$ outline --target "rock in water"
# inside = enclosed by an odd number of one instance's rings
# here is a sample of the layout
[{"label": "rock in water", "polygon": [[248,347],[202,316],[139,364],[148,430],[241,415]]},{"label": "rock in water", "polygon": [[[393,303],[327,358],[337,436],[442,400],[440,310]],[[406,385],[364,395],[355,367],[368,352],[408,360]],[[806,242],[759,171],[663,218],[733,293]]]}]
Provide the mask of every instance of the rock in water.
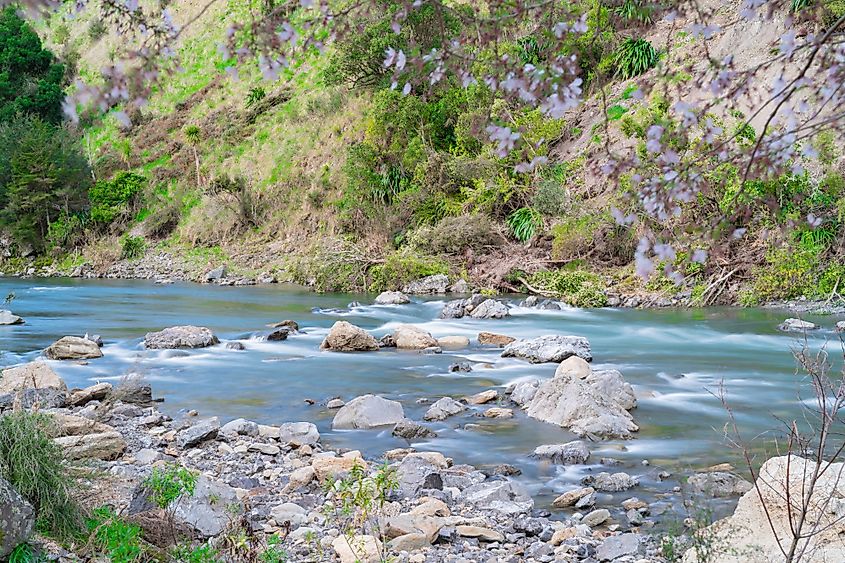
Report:
[{"label": "rock in water", "polygon": [[[845,467],[843,463],[823,463],[823,470],[810,496],[807,478],[816,471],[815,461],[792,455],[768,459],[759,470],[757,487],[746,492],[740,499],[732,516],[716,522],[703,531],[711,544],[719,546],[719,563],[767,563],[784,560],[779,542],[788,542],[793,536],[791,531],[796,521],[796,509],[788,510],[784,498],[793,498],[797,503],[807,499],[809,508],[801,533],[808,536],[799,543],[803,552],[810,555],[807,561],[823,563],[845,561],[845,544],[841,541],[845,531],[842,499],[845,499],[845,482],[842,477]],[[697,557],[695,548],[684,553],[683,563],[706,563]]]},{"label": "rock in water", "polygon": [[392,435],[403,438],[409,441],[417,439],[430,438],[436,437],[438,435],[428,428],[418,423],[408,419],[406,419],[396,424],[392,432]]},{"label": "rock in water", "polygon": [[422,350],[438,346],[437,340],[432,337],[430,333],[412,325],[403,324],[398,326],[393,333],[393,341],[398,349]]},{"label": "rock in water", "polygon": [[416,281],[412,282],[405,287],[402,291],[407,294],[445,294],[449,283],[448,275],[440,274],[428,276]]},{"label": "rock in water", "polygon": [[582,484],[589,485],[598,491],[607,492],[618,492],[627,490],[636,486],[639,484],[638,479],[623,472],[619,472],[611,474],[607,472],[602,472],[594,476],[590,476],[586,477],[582,480]]},{"label": "rock in water", "polygon": [[35,512],[32,506],[4,479],[0,476],[0,560],[5,560],[18,545],[26,541],[32,533],[35,522]]},{"label": "rock in water", "polygon": [[500,301],[492,299],[487,299],[477,306],[473,308],[469,316],[478,319],[500,319],[510,316],[507,306]]},{"label": "rock in water", "polygon": [[11,311],[7,310],[0,310],[0,325],[12,325],[21,324],[25,321],[20,317],[14,314]]},{"label": "rock in water", "polygon": [[332,423],[332,429],[369,429],[383,426],[394,425],[404,420],[404,410],[399,402],[386,399],[375,395],[370,394],[359,396],[345,404],[336,414]]},{"label": "rock in water", "polygon": [[329,333],[321,344],[320,349],[342,352],[367,351],[379,350],[379,343],[374,337],[361,328],[344,321],[337,321],[332,327]]},{"label": "rock in water", "polygon": [[541,459],[545,459],[557,464],[569,465],[582,464],[586,462],[590,456],[590,452],[586,444],[581,441],[574,441],[563,444],[553,444],[539,446],[533,451],[533,456]]},{"label": "rock in water", "polygon": [[211,346],[219,343],[218,339],[209,328],[189,325],[170,327],[158,332],[151,332],[146,334],[144,344],[147,349],[167,349],[190,348],[201,348]]},{"label": "rock in water", "polygon": [[286,340],[290,332],[288,328],[278,328],[270,332],[267,336],[267,341],[281,341]]},{"label": "rock in water", "polygon": [[505,335],[488,332],[480,332],[477,337],[479,344],[486,345],[491,345],[503,347],[511,343],[515,342],[515,338]]},{"label": "rock in water", "polygon": [[796,318],[787,318],[784,322],[779,325],[778,329],[785,332],[802,332],[810,330],[815,330],[819,328],[818,325],[808,321],[804,321]]},{"label": "rock in water", "polygon": [[739,476],[727,472],[715,471],[714,472],[698,473],[693,475],[688,479],[687,483],[694,493],[705,494],[719,498],[726,498],[741,495],[752,489],[753,484]]},{"label": "rock in water", "polygon": [[226,277],[227,269],[225,265],[223,265],[208,272],[205,276],[205,281],[210,282],[217,281]]},{"label": "rock in water", "polygon": [[0,379],[0,394],[10,393],[33,388],[39,389],[46,388],[55,388],[64,391],[68,391],[65,383],[48,364],[42,361],[35,361],[24,365],[3,370]]},{"label": "rock in water", "polygon": [[556,335],[547,335],[529,340],[521,340],[513,342],[507,345],[502,353],[502,357],[514,357],[527,360],[532,363],[560,362],[572,356],[577,356],[587,361],[592,361],[592,356],[589,342],[585,337]]},{"label": "rock in water", "polygon": [[433,421],[444,420],[450,416],[463,412],[467,407],[463,404],[449,397],[443,397],[437,401],[428,409],[423,418],[429,421]]},{"label": "rock in water", "polygon": [[408,296],[401,292],[395,291],[385,291],[377,296],[373,303],[380,305],[390,305],[407,304],[411,302]]},{"label": "rock in water", "polygon": [[44,355],[49,359],[57,360],[80,359],[91,359],[103,357],[103,354],[97,343],[85,338],[70,336],[65,336],[60,339],[44,350]]}]

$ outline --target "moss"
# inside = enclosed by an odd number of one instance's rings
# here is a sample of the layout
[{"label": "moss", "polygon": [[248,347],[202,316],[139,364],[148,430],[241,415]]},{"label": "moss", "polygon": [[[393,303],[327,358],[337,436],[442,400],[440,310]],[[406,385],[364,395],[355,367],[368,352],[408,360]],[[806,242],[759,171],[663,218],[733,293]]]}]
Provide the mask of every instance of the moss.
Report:
[{"label": "moss", "polygon": [[552,294],[569,304],[576,307],[602,307],[607,305],[607,300],[602,279],[596,274],[581,270],[558,269],[554,270],[540,271],[530,276],[527,281],[532,287],[547,293]]}]

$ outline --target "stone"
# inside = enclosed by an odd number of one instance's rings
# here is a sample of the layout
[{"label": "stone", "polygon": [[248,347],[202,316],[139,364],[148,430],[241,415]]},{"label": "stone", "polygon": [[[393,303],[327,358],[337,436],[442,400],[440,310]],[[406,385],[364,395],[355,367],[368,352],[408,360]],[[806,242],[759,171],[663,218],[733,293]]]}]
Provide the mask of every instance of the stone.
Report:
[{"label": "stone", "polygon": [[[797,506],[789,509],[784,499],[792,498],[795,503],[807,502],[808,509],[801,533],[806,537],[800,541],[800,549],[810,557],[806,561],[823,563],[845,561],[845,545],[842,540],[845,529],[845,482],[842,478],[845,463],[823,463],[821,473],[810,495],[806,477],[815,474],[817,467],[814,461],[793,455],[769,458],[758,471],[757,485],[740,498],[732,515],[716,522],[702,532],[711,544],[720,546],[719,563],[766,563],[785,560],[777,541],[788,542],[792,539],[791,526],[795,526]],[[683,563],[706,563],[697,557],[696,549],[690,549],[684,554]]]},{"label": "stone", "polygon": [[611,516],[610,512],[606,509],[597,509],[585,515],[583,519],[582,518],[582,523],[586,525],[591,527],[595,527],[600,525],[608,521]]},{"label": "stone", "polygon": [[402,406],[399,402],[386,399],[375,395],[370,394],[358,397],[345,404],[336,414],[332,423],[332,429],[370,429],[382,426],[394,425],[400,422],[405,418]]},{"label": "stone", "polygon": [[293,471],[289,476],[289,481],[286,487],[289,490],[294,491],[302,487],[309,485],[316,477],[316,473],[313,467],[309,466],[304,466]]},{"label": "stone", "polygon": [[632,498],[627,499],[621,503],[623,508],[626,510],[635,510],[639,511],[648,508],[648,503],[635,497],[630,497]]},{"label": "stone", "polygon": [[215,417],[198,422],[178,432],[176,436],[176,443],[180,448],[185,449],[195,446],[207,440],[216,438],[220,428],[218,419]]},{"label": "stone", "polygon": [[153,401],[151,385],[140,381],[139,378],[129,378],[118,386],[113,392],[113,395],[117,397],[122,402],[128,405],[135,405],[145,407],[151,406]]},{"label": "stone", "polygon": [[320,436],[318,429],[313,423],[307,422],[291,422],[281,424],[279,428],[278,438],[280,442],[298,448],[306,445],[313,446],[319,442]]},{"label": "stone", "polygon": [[18,545],[28,541],[33,531],[35,523],[35,510],[6,480],[0,477],[0,560],[5,560]]},{"label": "stone", "polygon": [[227,269],[225,265],[223,265],[214,269],[213,269],[206,273],[205,278],[206,282],[218,281],[226,277]]},{"label": "stone", "polygon": [[334,410],[338,409],[344,406],[345,402],[341,399],[335,398],[328,401],[326,405],[326,409]]},{"label": "stone", "polygon": [[273,507],[270,512],[270,516],[276,521],[277,525],[283,526],[288,523],[295,528],[303,525],[308,522],[308,514],[306,509],[294,503],[288,502]]},{"label": "stone", "polygon": [[706,494],[713,497],[722,498],[727,498],[744,494],[753,488],[753,484],[740,476],[731,473],[719,471],[698,473],[689,477],[687,484],[694,494]]},{"label": "stone", "polygon": [[237,491],[232,487],[222,482],[210,479],[201,474],[197,479],[193,495],[185,495],[174,505],[173,512],[175,521],[189,525],[200,537],[207,538],[220,535],[243,511],[243,505],[237,495]]},{"label": "stone", "polygon": [[384,291],[375,298],[374,303],[377,305],[397,305],[410,303],[410,300],[408,296],[401,292],[395,291]]},{"label": "stone", "polygon": [[457,414],[466,410],[466,406],[463,404],[449,397],[443,397],[430,406],[424,415],[423,419],[430,421],[444,420],[450,416]]},{"label": "stone", "polygon": [[281,449],[277,445],[260,442],[256,442],[249,444],[248,451],[257,452],[266,455],[271,456],[275,456],[281,453]]},{"label": "stone", "polygon": [[566,428],[580,436],[591,436],[628,438],[639,429],[630,413],[611,398],[602,393],[585,380],[575,377],[570,373],[566,373],[541,383],[531,401],[527,406],[527,413],[530,417]]},{"label": "stone", "polygon": [[454,350],[468,347],[470,343],[469,337],[464,336],[447,336],[436,339],[437,345],[444,349]]},{"label": "stone", "polygon": [[787,318],[778,326],[778,330],[786,332],[802,332],[810,330],[815,330],[820,327],[814,323],[795,318]]},{"label": "stone", "polygon": [[30,409],[36,406],[41,409],[64,408],[67,404],[67,394],[62,390],[56,388],[49,387],[45,388],[29,388],[17,392],[0,395],[0,411],[12,409],[17,405],[24,409]]},{"label": "stone", "polygon": [[532,363],[547,363],[551,362],[558,363],[572,356],[578,356],[589,362],[592,358],[589,341],[585,338],[579,336],[545,335],[529,340],[519,340],[506,345],[502,353],[502,357],[514,357],[526,360]]},{"label": "stone", "polygon": [[498,407],[494,407],[486,410],[482,415],[486,418],[499,418],[503,419],[512,418],[514,414],[512,409]]},{"label": "stone", "polygon": [[427,516],[435,516],[446,517],[450,515],[450,511],[446,503],[438,499],[425,497],[425,500],[421,499],[423,502],[410,510],[411,515],[412,514]]},{"label": "stone", "polygon": [[456,531],[459,536],[477,538],[483,541],[492,542],[503,542],[505,538],[503,534],[490,528],[468,525],[460,525],[456,527]]},{"label": "stone", "polygon": [[148,448],[144,448],[134,453],[133,455],[136,464],[143,466],[148,466],[159,460],[164,459],[165,456],[160,452],[156,450]]},{"label": "stone", "polygon": [[266,336],[266,341],[283,341],[287,339],[290,331],[288,328],[276,328]]},{"label": "stone", "polygon": [[331,545],[341,563],[380,563],[382,559],[381,555],[382,545],[378,539],[369,535],[354,535],[351,537],[342,534],[332,541]]},{"label": "stone", "polygon": [[514,481],[506,480],[490,480],[470,486],[462,492],[461,499],[480,508],[493,510],[505,514],[512,515],[529,512],[534,506],[533,498],[523,488]]},{"label": "stone", "polygon": [[101,401],[107,398],[112,393],[112,385],[106,382],[102,382],[80,390],[74,390],[70,395],[67,402],[71,405],[76,406],[83,406],[92,401]]},{"label": "stone", "polygon": [[412,325],[402,324],[395,329],[393,335],[393,340],[397,349],[423,350],[432,347],[438,346],[437,340],[432,337],[430,333]]},{"label": "stone", "polygon": [[469,315],[470,317],[478,319],[501,319],[510,316],[507,306],[500,301],[493,299],[487,299],[474,308]]},{"label": "stone", "polygon": [[360,452],[354,451],[343,456],[335,457],[328,456],[322,457],[315,457],[312,461],[312,467],[318,480],[322,483],[331,478],[335,478],[343,475],[349,472],[353,467],[358,466],[364,469],[367,469],[367,464],[361,456]]},{"label": "stone", "polygon": [[586,382],[601,395],[610,400],[624,410],[630,410],[636,408],[637,402],[632,386],[624,381],[622,374],[617,370],[612,369],[610,370],[597,370],[593,372],[585,378]]},{"label": "stone", "polygon": [[442,518],[417,514],[408,513],[384,518],[383,526],[385,534],[388,538],[394,538],[413,533],[419,533],[424,535],[429,544],[437,538],[444,522]]},{"label": "stone", "polygon": [[344,321],[337,321],[331,328],[329,333],[320,345],[320,349],[340,352],[373,351],[379,349],[378,341],[371,335],[361,328]]},{"label": "stone", "polygon": [[566,527],[555,531],[549,541],[552,546],[559,546],[565,541],[569,539],[573,538],[577,536],[577,532],[576,528],[572,527]]},{"label": "stone", "polygon": [[592,369],[587,361],[578,356],[571,356],[562,361],[555,371],[555,377],[562,377],[565,375],[569,375],[578,379],[585,379],[591,375]]},{"label": "stone", "polygon": [[845,332],[845,321],[838,321],[835,325],[835,331],[838,333]]},{"label": "stone", "polygon": [[590,455],[589,447],[582,441],[574,441],[563,444],[548,444],[539,446],[533,451],[533,456],[544,460],[548,460],[556,464],[570,465],[583,464],[589,459]]},{"label": "stone", "polygon": [[406,419],[396,424],[393,429],[392,435],[411,441],[416,439],[433,438],[437,436],[435,432],[424,426],[409,419]]},{"label": "stone", "polygon": [[440,472],[447,466],[438,458],[422,455],[415,452],[405,456],[397,467],[396,475],[398,482],[398,493],[403,496],[412,498],[418,494],[420,490],[429,489],[443,490],[443,478]]},{"label": "stone", "polygon": [[4,369],[0,378],[0,394],[13,393],[27,389],[55,388],[66,392],[67,388],[65,383],[48,364],[42,361],[35,361],[21,366]]},{"label": "stone", "polygon": [[157,332],[150,332],[145,335],[144,344],[146,349],[168,349],[191,348],[199,348],[208,347],[219,343],[219,340],[209,328],[189,325],[184,325],[166,328]]},{"label": "stone", "polygon": [[54,442],[61,448],[64,457],[70,460],[97,459],[106,461],[118,459],[126,449],[127,444],[119,432],[113,430],[105,432],[66,436],[54,438]]},{"label": "stone", "polygon": [[498,391],[494,390],[486,390],[473,395],[466,398],[467,403],[474,405],[478,405],[485,404],[498,398]]},{"label": "stone", "polygon": [[627,490],[640,484],[637,479],[624,472],[619,472],[612,474],[606,472],[602,472],[594,476],[585,477],[581,482],[590,485],[598,491],[607,492],[618,492]]},{"label": "stone", "polygon": [[449,289],[450,293],[466,294],[471,292],[471,288],[469,284],[466,280],[462,279],[458,279]]},{"label": "stone", "polygon": [[595,489],[591,487],[586,487],[565,492],[556,498],[553,502],[553,506],[557,508],[566,508],[574,505],[583,498],[584,498],[595,493]]},{"label": "stone", "polygon": [[488,332],[479,332],[477,339],[479,344],[503,347],[516,341],[515,338],[505,335]]},{"label": "stone", "polygon": [[23,324],[24,320],[20,317],[14,314],[8,310],[0,310],[0,326]]},{"label": "stone", "polygon": [[531,402],[537,391],[540,384],[540,380],[534,379],[533,380],[518,382],[512,388],[510,394],[510,399],[517,404],[521,406],[524,406]]},{"label": "stone", "polygon": [[639,534],[631,533],[625,533],[607,538],[596,548],[596,558],[600,561],[613,561],[620,558],[638,553],[641,538]]},{"label": "stone", "polygon": [[259,435],[259,428],[257,423],[242,418],[238,418],[227,423],[220,428],[220,433],[227,435],[232,435],[249,436],[254,437]]},{"label": "stone", "polygon": [[388,544],[393,551],[400,552],[404,551],[408,552],[420,550],[431,545],[431,543],[426,535],[421,533],[410,533],[393,538]]},{"label": "stone", "polygon": [[404,287],[402,291],[407,294],[445,294],[450,282],[447,275],[441,274],[435,274],[412,282]]},{"label": "stone", "polygon": [[451,373],[469,373],[473,371],[471,364],[468,362],[456,362],[458,363],[451,364],[447,370]]}]

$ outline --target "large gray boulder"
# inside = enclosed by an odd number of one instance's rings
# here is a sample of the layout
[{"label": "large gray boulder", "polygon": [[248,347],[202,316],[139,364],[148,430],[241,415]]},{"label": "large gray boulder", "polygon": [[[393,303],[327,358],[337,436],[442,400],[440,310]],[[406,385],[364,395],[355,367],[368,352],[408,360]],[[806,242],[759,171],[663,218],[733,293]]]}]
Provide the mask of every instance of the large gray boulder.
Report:
[{"label": "large gray boulder", "polygon": [[243,504],[239,499],[235,489],[224,483],[212,480],[204,476],[200,476],[197,480],[193,495],[181,497],[174,507],[174,520],[179,523],[183,523],[191,527],[203,538],[207,538],[219,535],[243,512]]},{"label": "large gray boulder", "polygon": [[176,444],[183,449],[195,446],[206,440],[216,438],[220,429],[219,420],[216,416],[212,418],[200,421],[180,431],[176,436]]},{"label": "large gray boulder", "polygon": [[589,341],[585,338],[579,336],[545,335],[529,340],[519,340],[506,345],[501,357],[514,357],[526,360],[532,363],[542,363],[553,362],[558,363],[572,356],[577,356],[587,361],[592,361],[592,356]]},{"label": "large gray boulder", "polygon": [[4,369],[0,378],[0,394],[13,393],[27,389],[55,388],[66,392],[67,388],[65,383],[48,364],[42,361],[36,361],[16,367]]},{"label": "large gray boulder", "polygon": [[91,340],[85,338],[72,336],[64,336],[44,350],[44,356],[53,360],[64,360],[93,359],[102,357],[103,353],[97,343]]},{"label": "large gray boulder", "polygon": [[430,333],[416,326],[405,324],[397,326],[393,334],[393,341],[397,349],[422,350],[438,346],[438,341],[432,337]]},{"label": "large gray boulder", "polygon": [[582,441],[575,441],[562,444],[549,444],[538,446],[533,453],[533,457],[549,461],[556,464],[570,465],[581,464],[585,463],[590,457],[590,451],[586,444]]},{"label": "large gray boulder", "polygon": [[395,291],[384,291],[375,298],[374,303],[378,305],[390,305],[407,304],[411,302],[408,296],[401,292]]},{"label": "large gray boulder", "polygon": [[379,349],[378,341],[371,335],[363,329],[345,321],[337,321],[331,328],[329,333],[320,345],[320,349],[340,352],[373,351]]},{"label": "large gray boulder", "polygon": [[359,396],[345,404],[336,414],[332,423],[332,429],[369,429],[397,424],[405,418],[403,407],[399,402],[386,399],[375,395],[369,394],[363,396]]},{"label": "large gray boulder", "polygon": [[14,314],[8,310],[0,310],[0,326],[7,325],[12,325],[21,324],[24,322],[22,318]]},{"label": "large gray boulder", "polygon": [[449,417],[464,411],[467,407],[463,404],[449,397],[443,397],[430,406],[423,418],[429,421],[437,421],[444,420]]},{"label": "large gray boulder", "polygon": [[279,439],[281,443],[290,445],[294,447],[300,447],[304,445],[313,446],[318,443],[320,436],[317,427],[313,423],[307,422],[291,422],[282,424],[279,429]]},{"label": "large gray boulder", "polygon": [[778,327],[778,329],[785,332],[802,332],[810,330],[815,330],[820,327],[814,323],[795,318],[786,318]]},{"label": "large gray boulder", "polygon": [[483,508],[511,515],[530,512],[534,505],[533,500],[528,492],[516,482],[507,480],[490,480],[471,486],[464,490],[461,497],[463,501]]},{"label": "large gray boulder", "polygon": [[81,435],[67,436],[55,438],[54,441],[61,449],[65,458],[71,460],[77,460],[96,459],[106,461],[119,459],[128,445],[119,432],[112,430],[108,431]]},{"label": "large gray boulder", "polygon": [[147,333],[145,337],[144,344],[147,349],[167,349],[190,348],[201,348],[211,346],[219,343],[219,340],[209,328],[190,325],[184,325],[166,328],[161,331]]},{"label": "large gray boulder", "polygon": [[500,301],[493,299],[487,299],[472,309],[472,310],[469,314],[470,317],[478,319],[500,319],[510,316],[507,306]]},{"label": "large gray boulder", "polygon": [[689,477],[687,484],[693,493],[704,494],[719,498],[725,498],[742,495],[752,489],[753,484],[741,477],[728,472],[714,471],[715,472],[698,473]]},{"label": "large gray boulder", "polygon": [[0,560],[5,560],[14,549],[18,545],[26,541],[33,532],[35,521],[35,512],[33,508],[7,481],[0,477]]},{"label": "large gray boulder", "polygon": [[442,294],[446,293],[449,283],[449,277],[443,274],[437,274],[428,276],[410,283],[404,287],[402,291],[407,294]]},{"label": "large gray boulder", "polygon": [[612,369],[610,370],[595,370],[584,380],[600,394],[609,399],[623,409],[628,410],[636,408],[637,402],[632,386],[628,383],[624,381],[622,374],[617,370]]}]

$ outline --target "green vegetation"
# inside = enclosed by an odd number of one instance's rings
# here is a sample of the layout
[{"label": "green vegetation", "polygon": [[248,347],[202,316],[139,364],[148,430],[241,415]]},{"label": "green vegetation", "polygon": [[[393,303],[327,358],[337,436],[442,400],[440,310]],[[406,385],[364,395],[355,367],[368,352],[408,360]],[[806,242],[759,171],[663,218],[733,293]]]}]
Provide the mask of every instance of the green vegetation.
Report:
[{"label": "green vegetation", "polygon": [[602,307],[607,305],[607,298],[604,292],[604,284],[598,275],[581,270],[560,269],[555,271],[541,271],[532,275],[527,279],[528,285],[546,294],[554,296],[575,307]]},{"label": "green vegetation", "polygon": [[528,207],[523,207],[513,212],[507,219],[507,223],[514,237],[521,242],[526,242],[534,237],[535,233],[542,227],[542,217],[539,212],[532,208]]},{"label": "green vegetation", "polygon": [[420,256],[408,249],[401,249],[385,257],[384,263],[373,266],[369,272],[371,280],[370,287],[371,291],[378,292],[391,289],[398,289],[410,282],[426,276],[438,274],[448,274],[448,265],[443,261],[431,256]]},{"label": "green vegetation", "polygon": [[60,539],[74,538],[81,530],[83,525],[83,512],[73,498],[72,492],[79,488],[79,484],[72,470],[64,460],[60,448],[52,440],[53,420],[47,415],[35,412],[17,411],[0,417],[0,475],[10,483],[36,510],[38,530]]},{"label": "green vegetation", "polygon": [[143,237],[126,234],[121,239],[121,251],[122,249],[121,257],[127,259],[136,259],[142,257],[146,247],[146,243]]},{"label": "green vegetation", "polygon": [[140,541],[141,529],[137,526],[128,524],[117,517],[110,507],[102,507],[94,510],[92,516],[87,523],[87,527],[95,548],[107,557],[111,563],[135,563],[144,560],[144,549]]},{"label": "green vegetation", "polygon": [[186,468],[174,464],[170,464],[164,468],[154,467],[149,477],[144,480],[144,486],[149,492],[149,498],[158,508],[167,509],[184,496],[192,496],[196,487],[197,475]]},{"label": "green vegetation", "polygon": [[93,221],[103,224],[109,224],[121,215],[132,214],[131,205],[140,192],[145,182],[145,177],[131,172],[123,171],[118,173],[111,181],[97,181],[89,190],[88,195],[90,203],[90,216]]},{"label": "green vegetation", "polygon": [[15,548],[9,555],[8,563],[46,563],[47,559],[42,555],[31,545],[27,543],[22,543]]},{"label": "green vegetation", "polygon": [[629,37],[619,46],[616,52],[615,57],[616,72],[624,79],[632,78],[639,75],[656,66],[659,58],[659,55],[655,48],[647,40],[640,38],[634,39]]}]

